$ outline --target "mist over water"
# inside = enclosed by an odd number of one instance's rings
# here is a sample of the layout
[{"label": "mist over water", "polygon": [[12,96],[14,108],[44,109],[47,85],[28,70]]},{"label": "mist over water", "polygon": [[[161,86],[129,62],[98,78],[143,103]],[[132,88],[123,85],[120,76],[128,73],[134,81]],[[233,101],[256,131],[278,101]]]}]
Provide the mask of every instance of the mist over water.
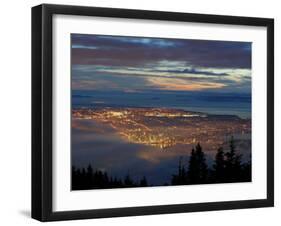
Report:
[{"label": "mist over water", "polygon": [[[135,180],[139,180],[145,175],[149,183],[153,183],[155,185],[162,185],[166,182],[170,182],[172,174],[177,173],[179,158],[180,156],[184,156],[184,161],[186,164],[191,150],[191,146],[178,145],[164,150],[158,147],[154,147],[146,145],[130,143],[125,140],[120,138],[111,128],[101,125],[90,120],[74,120],[74,125],[72,128],[72,164],[78,167],[87,167],[90,163],[95,170],[100,170],[108,172],[110,176],[114,177],[121,178],[128,174]],[[207,161],[211,162],[214,153],[207,153]],[[102,132],[99,127],[104,127]]]}]

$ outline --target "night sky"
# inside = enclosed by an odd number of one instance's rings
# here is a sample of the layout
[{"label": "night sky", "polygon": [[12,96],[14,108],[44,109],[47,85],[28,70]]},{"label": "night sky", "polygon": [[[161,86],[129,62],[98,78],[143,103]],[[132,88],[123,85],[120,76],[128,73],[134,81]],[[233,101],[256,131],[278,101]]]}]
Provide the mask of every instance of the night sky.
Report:
[{"label": "night sky", "polygon": [[139,92],[151,90],[172,91],[207,91],[241,93],[251,93],[251,43],[247,42],[216,41],[200,40],[156,38],[112,36],[75,34],[71,35],[72,47],[72,90],[92,90],[103,91],[110,90],[128,92]]}]

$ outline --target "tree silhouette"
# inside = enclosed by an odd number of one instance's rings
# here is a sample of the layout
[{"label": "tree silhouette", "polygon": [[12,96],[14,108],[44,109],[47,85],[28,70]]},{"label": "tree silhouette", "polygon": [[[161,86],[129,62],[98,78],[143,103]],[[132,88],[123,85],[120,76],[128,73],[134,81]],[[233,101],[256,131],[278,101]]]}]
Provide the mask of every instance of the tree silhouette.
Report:
[{"label": "tree silhouette", "polygon": [[[230,139],[229,151],[225,152],[222,147],[219,147],[213,161],[212,168],[208,168],[206,161],[205,155],[199,142],[191,151],[187,165],[183,164],[183,159],[182,155],[179,159],[177,173],[172,175],[171,180],[162,184],[165,185],[182,185],[195,184],[218,183],[243,182],[251,181],[251,156],[249,156],[249,161],[245,163],[242,163],[242,155],[237,152],[233,137]],[[93,189],[120,188],[139,187],[154,186],[153,184],[149,184],[145,176],[136,181],[128,174],[123,178],[111,177],[106,171],[94,170],[90,163],[87,168],[77,168],[72,165],[72,190],[78,190]]]},{"label": "tree silhouette", "polygon": [[228,182],[233,182],[240,181],[242,168],[241,161],[242,155],[238,154],[237,153],[233,137],[231,137],[230,144],[230,149],[225,155],[225,181]]},{"label": "tree silhouette", "polygon": [[189,182],[196,182],[198,176],[199,168],[197,162],[195,150],[196,149],[192,148],[191,154],[190,156],[188,170],[188,174]]},{"label": "tree silhouette", "polygon": [[195,148],[192,149],[189,161],[188,172],[188,179],[190,184],[194,184],[203,183],[207,182],[207,176],[208,170],[206,162],[205,155],[200,144],[198,143]]},{"label": "tree silhouette", "polygon": [[172,179],[171,184],[174,185],[183,185],[187,183],[187,174],[185,168],[182,163],[182,157],[180,157],[179,160],[178,170],[178,174],[176,175],[172,175]]},{"label": "tree silhouette", "polygon": [[242,166],[241,181],[244,182],[251,181],[252,177],[252,173],[251,160],[249,160],[249,161],[243,164]]},{"label": "tree silhouette", "polygon": [[93,170],[91,165],[89,164],[87,168],[86,177],[85,183],[85,187],[90,187],[93,181]]},{"label": "tree silhouette", "polygon": [[140,181],[140,186],[142,187],[146,187],[148,185],[147,182],[145,175]]},{"label": "tree silhouette", "polygon": [[216,156],[215,157],[215,161],[213,165],[214,171],[214,177],[213,179],[217,182],[221,182],[225,180],[225,154],[222,147],[220,147],[217,152]]},{"label": "tree silhouette", "polygon": [[133,187],[134,185],[134,183],[129,174],[127,174],[124,180],[124,183],[125,187]]}]

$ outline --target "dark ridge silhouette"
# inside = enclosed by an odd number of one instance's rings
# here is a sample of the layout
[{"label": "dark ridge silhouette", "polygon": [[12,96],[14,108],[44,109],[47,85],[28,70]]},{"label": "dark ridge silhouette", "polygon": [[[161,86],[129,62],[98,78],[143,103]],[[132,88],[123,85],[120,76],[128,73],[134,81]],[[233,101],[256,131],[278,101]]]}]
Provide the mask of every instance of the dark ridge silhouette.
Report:
[{"label": "dark ridge silhouette", "polygon": [[[213,168],[208,168],[206,161],[205,155],[201,146],[199,143],[192,150],[187,165],[183,164],[183,157],[179,158],[178,168],[177,173],[172,175],[170,182],[165,182],[162,186],[175,185],[208,184],[215,183],[251,182],[251,160],[245,163],[241,163],[242,156],[236,149],[233,138],[231,138],[228,152],[225,152],[222,147],[218,148],[212,167]],[[72,167],[72,190],[102,189],[113,188],[121,188],[140,187],[155,186],[149,183],[144,175],[140,181],[134,181],[128,173],[124,178],[111,177],[105,171],[97,170],[94,171],[90,163],[87,168],[80,168]]]},{"label": "dark ridge silhouette", "polygon": [[144,187],[148,186],[148,183],[146,177],[143,177],[139,182],[135,181],[131,178],[129,174],[126,175],[123,179],[115,177],[109,177],[107,173],[100,170],[95,170],[95,172],[90,164],[89,164],[87,168],[88,169],[82,168],[83,169],[76,168],[74,165],[72,168],[72,190],[78,190],[97,189],[118,188],[139,187]]}]

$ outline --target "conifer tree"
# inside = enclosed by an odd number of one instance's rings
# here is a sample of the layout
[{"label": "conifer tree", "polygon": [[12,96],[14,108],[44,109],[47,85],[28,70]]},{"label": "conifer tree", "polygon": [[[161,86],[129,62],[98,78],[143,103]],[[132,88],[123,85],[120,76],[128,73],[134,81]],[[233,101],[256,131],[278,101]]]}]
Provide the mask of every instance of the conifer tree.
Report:
[{"label": "conifer tree", "polygon": [[195,183],[197,179],[198,171],[198,167],[196,157],[195,150],[196,149],[192,148],[191,154],[190,156],[188,170],[188,174],[189,182],[191,183]]},{"label": "conifer tree", "polygon": [[124,180],[124,185],[127,187],[132,187],[133,185],[133,181],[130,176],[131,175],[127,174]]},{"label": "conifer tree", "polygon": [[141,187],[145,187],[148,186],[147,181],[145,175],[140,181],[140,185]]},{"label": "conifer tree", "polygon": [[233,137],[231,137],[230,144],[230,150],[225,155],[226,159],[225,162],[225,180],[228,182],[236,182],[240,180],[241,178],[241,172],[242,168],[241,161],[242,156],[238,154],[237,153]]},{"label": "conifer tree", "polygon": [[222,147],[220,147],[217,151],[217,153],[215,157],[215,161],[213,166],[214,170],[214,178],[215,182],[223,182],[225,178],[225,159],[224,152]]},{"label": "conifer tree", "polygon": [[208,170],[206,162],[205,155],[200,144],[198,143],[195,148],[192,149],[189,161],[188,174],[189,183],[193,184],[204,183],[207,181],[207,176]]}]

